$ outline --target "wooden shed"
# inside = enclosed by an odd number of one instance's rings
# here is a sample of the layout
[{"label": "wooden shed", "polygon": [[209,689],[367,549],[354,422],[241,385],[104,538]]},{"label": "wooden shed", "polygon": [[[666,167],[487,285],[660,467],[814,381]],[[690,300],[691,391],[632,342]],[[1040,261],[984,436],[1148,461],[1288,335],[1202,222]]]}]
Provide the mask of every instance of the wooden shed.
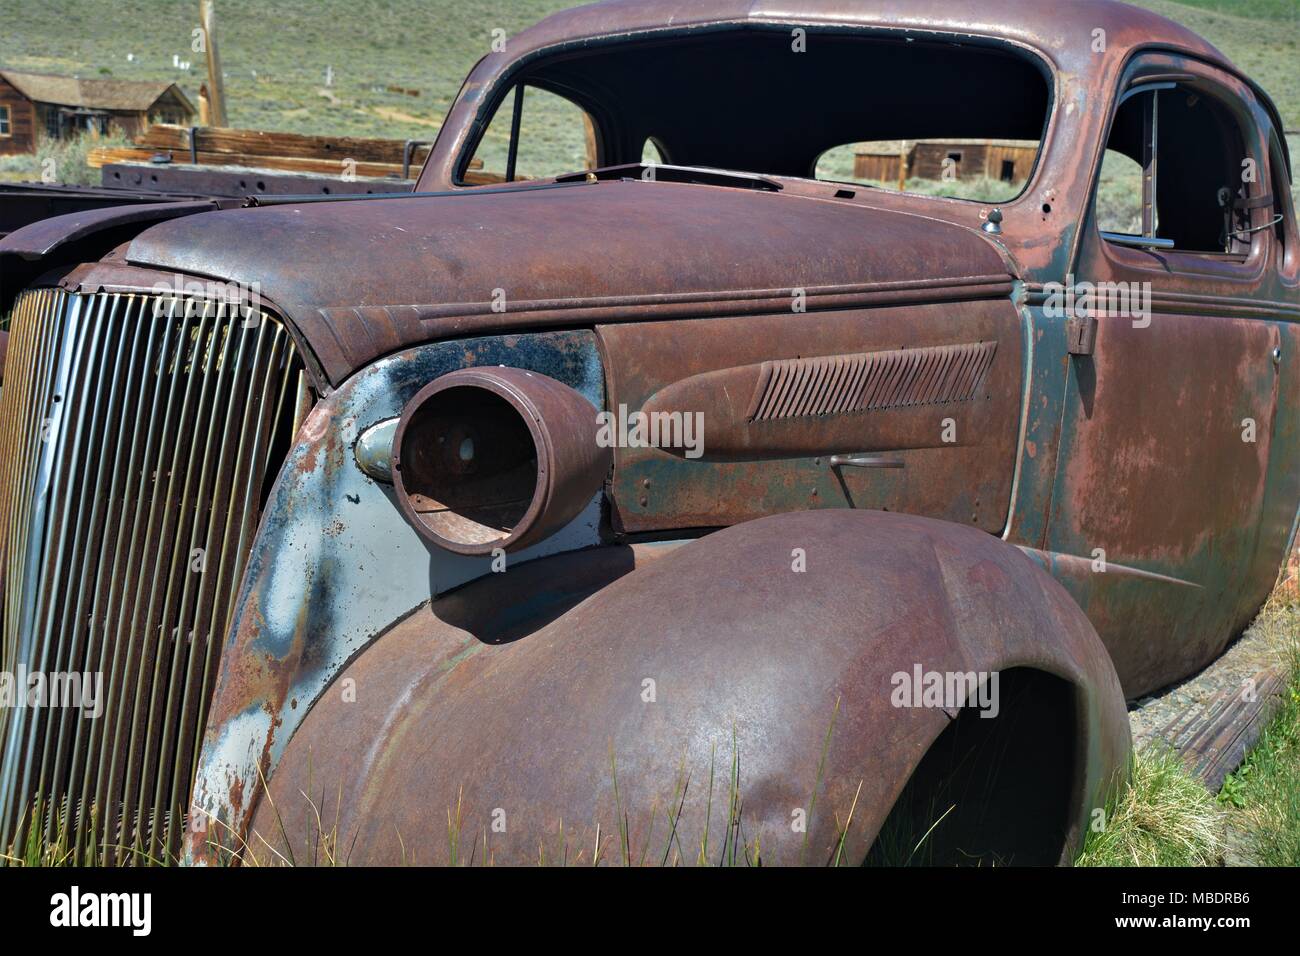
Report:
[{"label": "wooden shed", "polygon": [[910,164],[910,175],[919,179],[942,180],[945,161],[950,162],[958,179],[982,177],[1009,183],[1020,182],[1028,178],[1038,151],[1039,143],[1014,140],[993,140],[954,139],[950,140],[917,140]]},{"label": "wooden shed", "polygon": [[0,154],[33,152],[39,136],[58,139],[84,132],[99,134],[118,132],[127,136],[137,136],[152,123],[162,122],[186,125],[193,123],[195,112],[193,105],[175,83],[163,81],[133,81],[104,78],[87,79],[0,69]]},{"label": "wooden shed", "polygon": [[907,161],[906,178],[942,180],[946,161],[950,162],[957,179],[982,177],[1014,184],[1026,180],[1031,170],[1040,145],[1035,142],[1014,140],[930,139],[899,142],[893,141],[860,144],[855,152],[854,179],[892,183],[898,179],[901,158],[905,156]]},{"label": "wooden shed", "polygon": [[915,141],[902,141],[895,140],[859,144],[854,153],[854,180],[875,181],[891,183],[898,179],[900,162],[905,158],[910,159],[911,152],[915,147]]}]

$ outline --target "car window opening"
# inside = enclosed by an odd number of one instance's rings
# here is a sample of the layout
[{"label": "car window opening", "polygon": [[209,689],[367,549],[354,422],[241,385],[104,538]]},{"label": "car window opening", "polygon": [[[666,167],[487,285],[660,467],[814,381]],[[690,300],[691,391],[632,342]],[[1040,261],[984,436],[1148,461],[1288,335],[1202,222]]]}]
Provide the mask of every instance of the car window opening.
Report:
[{"label": "car window opening", "polygon": [[[462,169],[461,184],[503,182],[512,171],[515,179],[548,178],[589,168],[642,163],[662,163],[871,186],[951,198],[1004,202],[1022,193],[1033,171],[1049,113],[1050,83],[1031,56],[1002,47],[909,40],[838,33],[809,33],[806,52],[793,50],[789,31],[750,28],[673,41],[627,41],[576,54],[557,54],[522,71],[512,82],[528,86],[520,116],[512,89],[500,95],[490,123]],[[519,131],[515,169],[507,169],[512,129]]]},{"label": "car window opening", "polygon": [[1118,244],[1192,252],[1246,256],[1250,251],[1256,229],[1252,224],[1253,209],[1267,207],[1269,229],[1274,219],[1272,194],[1257,184],[1264,171],[1252,168],[1241,127],[1228,109],[1214,97],[1184,84],[1163,83],[1131,92],[1116,112],[1096,191],[1096,221],[1106,239]]}]

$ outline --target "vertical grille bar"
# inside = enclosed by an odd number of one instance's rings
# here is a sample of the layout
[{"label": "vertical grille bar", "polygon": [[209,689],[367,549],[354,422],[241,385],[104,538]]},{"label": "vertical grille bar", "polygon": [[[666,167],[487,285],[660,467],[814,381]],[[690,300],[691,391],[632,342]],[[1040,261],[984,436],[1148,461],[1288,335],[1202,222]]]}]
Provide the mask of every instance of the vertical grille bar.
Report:
[{"label": "vertical grille bar", "polygon": [[22,840],[38,805],[46,817],[37,823],[48,841],[65,835],[78,861],[125,863],[172,859],[178,847],[197,751],[223,641],[266,489],[280,467],[272,452],[284,448],[297,413],[301,364],[285,329],[268,313],[201,300],[123,294],[75,295],[43,288],[21,294],[12,313],[5,385],[0,392],[0,658],[5,670],[84,675],[102,674],[101,717],[91,720],[78,707],[0,708],[0,849]]}]

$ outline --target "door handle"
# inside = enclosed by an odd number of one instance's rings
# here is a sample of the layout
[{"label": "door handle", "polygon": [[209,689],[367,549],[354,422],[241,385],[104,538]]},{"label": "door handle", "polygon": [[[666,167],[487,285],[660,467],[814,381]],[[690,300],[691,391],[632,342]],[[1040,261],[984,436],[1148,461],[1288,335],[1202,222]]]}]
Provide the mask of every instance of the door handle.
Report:
[{"label": "door handle", "polygon": [[861,455],[834,455],[828,460],[831,468],[846,467],[875,468],[905,468],[905,463],[902,459],[877,456]]}]

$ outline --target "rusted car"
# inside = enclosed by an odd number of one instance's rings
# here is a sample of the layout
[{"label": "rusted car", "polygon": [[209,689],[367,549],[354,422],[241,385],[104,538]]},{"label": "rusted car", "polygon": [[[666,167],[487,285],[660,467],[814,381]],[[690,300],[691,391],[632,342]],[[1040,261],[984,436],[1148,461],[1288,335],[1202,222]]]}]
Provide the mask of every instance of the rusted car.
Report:
[{"label": "rusted car", "polygon": [[[1212,46],[1168,20],[1119,3],[646,1],[604,3],[557,15],[495,46],[463,84],[413,195],[129,206],[53,218],[14,231],[0,245],[8,343],[0,411],[0,535],[5,669],[104,675],[100,716],[52,707],[5,710],[0,785],[4,843],[35,823],[101,860],[440,862],[1068,862],[1123,780],[1131,748],[1125,703],[1204,667],[1253,619],[1294,537],[1300,497],[1300,249],[1279,115],[1265,94]],[[470,163],[500,182],[468,187]],[[567,158],[591,147],[597,169]]]}]

